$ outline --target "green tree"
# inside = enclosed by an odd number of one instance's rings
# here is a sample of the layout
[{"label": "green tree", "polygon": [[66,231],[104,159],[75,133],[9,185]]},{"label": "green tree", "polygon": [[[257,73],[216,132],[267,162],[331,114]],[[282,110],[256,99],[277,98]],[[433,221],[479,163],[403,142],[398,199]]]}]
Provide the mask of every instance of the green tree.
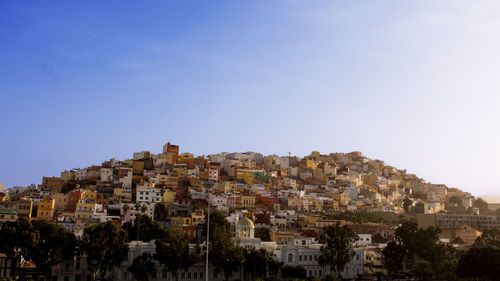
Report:
[{"label": "green tree", "polygon": [[263,227],[259,227],[261,228],[255,228],[255,236],[256,238],[260,238],[263,241],[271,241],[270,233],[269,228]]},{"label": "green tree", "polygon": [[[439,236],[440,230],[436,228],[430,227],[426,229],[419,229],[417,223],[413,222],[404,222],[401,226],[396,229],[394,241],[389,242],[386,248],[383,250],[385,266],[391,274],[404,269],[403,264],[408,264],[415,265],[415,260],[423,260],[429,262],[433,267],[436,274],[442,261],[451,256],[451,248],[439,242]],[[423,267],[423,264],[418,265]]]},{"label": "green tree", "polygon": [[473,201],[473,207],[479,208],[480,214],[485,214],[489,213],[488,203],[484,200],[481,198],[477,198],[477,199]]},{"label": "green tree", "polygon": [[155,204],[154,215],[154,220],[158,222],[165,221],[169,218],[169,212],[168,208],[166,204],[162,202]]},{"label": "green tree", "polygon": [[412,272],[417,279],[422,281],[431,280],[434,274],[434,271],[430,262],[429,262],[425,260],[417,260],[414,267],[412,268]]},{"label": "green tree", "polygon": [[193,251],[190,250],[189,243],[189,236],[180,230],[175,229],[172,232],[168,240],[164,239],[156,240],[156,251],[154,258],[162,264],[166,265],[168,271],[170,271],[177,281],[179,277],[179,269],[188,270],[193,265],[201,260],[199,248],[197,248]]},{"label": "green tree", "polygon": [[354,254],[353,247],[353,243],[358,239],[358,235],[347,226],[342,226],[337,223],[336,225],[330,226],[323,229],[323,232],[320,236],[319,241],[325,245],[321,247],[321,254],[318,259],[319,263],[322,265],[328,265],[332,271],[336,272],[337,276],[341,277],[341,273],[347,263],[350,261]]},{"label": "green tree", "polygon": [[34,246],[29,257],[36,265],[38,270],[48,279],[50,279],[52,271],[52,267],[57,265],[64,260],[74,257],[76,245],[76,236],[63,227],[46,220],[35,220],[32,222],[34,231],[38,234],[38,242]]},{"label": "green tree", "polygon": [[384,249],[383,251],[384,259],[384,263],[385,267],[390,275],[393,275],[403,269],[403,264],[402,262],[405,256],[406,252],[403,246],[399,244],[394,241],[390,241]]},{"label": "green tree", "polygon": [[457,196],[453,196],[449,199],[449,203],[455,206],[463,205],[462,204],[462,199]]},{"label": "green tree", "polygon": [[[225,213],[220,211],[215,211],[210,214],[210,233],[209,258],[214,266],[224,272],[224,276],[227,281],[234,271],[239,269],[243,260],[243,248],[234,245],[232,238],[230,224],[225,217]],[[202,228],[206,230],[206,225]]]},{"label": "green tree", "polygon": [[150,216],[138,214],[135,219],[134,223],[128,222],[122,225],[122,229],[127,232],[128,242],[137,240],[141,241],[148,242],[154,239],[164,238],[168,236],[168,229],[163,226],[157,222],[152,220]]},{"label": "green tree", "polygon": [[255,280],[256,278],[265,277],[267,270],[269,260],[265,249],[257,250],[251,247],[251,249],[244,251],[244,261],[243,263],[245,271],[245,275],[251,278],[248,280]]},{"label": "green tree", "polygon": [[152,255],[148,253],[143,253],[142,255],[138,256],[134,259],[132,264],[128,269],[132,274],[134,278],[135,279],[139,281],[148,281],[150,276],[156,269],[155,270],[155,265],[152,258]]},{"label": "green tree", "polygon": [[300,279],[306,279],[307,277],[307,272],[305,268],[299,265],[295,266],[286,265],[281,268],[281,276],[287,280]]},{"label": "green tree", "polygon": [[406,197],[403,202],[403,207],[406,214],[408,213],[411,206],[413,202],[412,200],[407,197]]},{"label": "green tree", "polygon": [[500,249],[492,247],[477,248],[473,247],[464,255],[460,258],[458,266],[457,272],[460,277],[475,278],[481,278],[484,280],[498,280],[498,276],[500,276]]},{"label": "green tree", "polygon": [[483,231],[481,236],[477,238],[473,245],[473,247],[479,248],[490,247],[500,248],[500,232],[498,229],[494,228],[493,229],[485,230]]},{"label": "green tree", "polygon": [[268,263],[268,270],[269,274],[272,279],[272,280],[276,280],[278,275],[280,271],[283,266],[283,263],[278,261],[273,258],[269,258]]},{"label": "green tree", "polygon": [[328,274],[324,276],[321,280],[322,281],[339,281],[342,279],[339,279],[336,275],[332,274]]},{"label": "green tree", "polygon": [[117,266],[123,262],[127,256],[128,252],[127,237],[126,232],[122,230],[115,224],[111,222],[106,222],[93,225],[89,227],[85,228],[81,241],[81,250],[86,253],[87,257],[88,268],[92,271],[94,281],[96,277],[100,280],[106,278],[106,272]]},{"label": "green tree", "polygon": [[372,239],[373,243],[386,243],[387,241],[387,239],[383,237],[380,233],[375,233],[377,234],[373,235]]},{"label": "green tree", "polygon": [[33,249],[38,242],[39,238],[39,234],[34,229],[30,221],[27,218],[21,217],[19,219],[13,222],[6,222],[1,225],[0,232],[0,253],[4,253],[7,257],[7,259],[12,259],[13,263],[13,267],[11,271],[11,277],[16,278],[18,270],[17,265],[21,262],[22,258],[31,256]]}]

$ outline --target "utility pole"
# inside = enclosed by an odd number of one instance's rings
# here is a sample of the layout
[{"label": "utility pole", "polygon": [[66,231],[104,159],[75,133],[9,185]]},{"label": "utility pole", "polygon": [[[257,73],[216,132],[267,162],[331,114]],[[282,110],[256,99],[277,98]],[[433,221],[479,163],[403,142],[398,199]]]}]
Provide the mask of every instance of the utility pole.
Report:
[{"label": "utility pole", "polygon": [[[206,257],[205,274],[205,280],[208,281],[209,281],[209,263],[208,259],[209,255],[209,232],[210,214],[210,199],[208,195],[208,200],[207,199],[208,205],[207,211],[208,209],[207,216],[207,228],[206,247]],[[206,193],[208,194],[208,192]]]}]

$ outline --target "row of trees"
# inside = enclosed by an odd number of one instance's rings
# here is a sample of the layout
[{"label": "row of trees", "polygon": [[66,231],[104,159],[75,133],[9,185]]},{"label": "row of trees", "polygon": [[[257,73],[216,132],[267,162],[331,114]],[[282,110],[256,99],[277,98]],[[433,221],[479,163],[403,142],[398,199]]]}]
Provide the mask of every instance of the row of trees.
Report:
[{"label": "row of trees", "polygon": [[[190,246],[190,237],[180,230],[163,227],[149,217],[138,215],[134,223],[126,223],[121,228],[112,222],[96,224],[85,229],[82,237],[78,239],[70,232],[58,225],[44,220],[29,221],[23,217],[16,221],[4,223],[0,229],[0,251],[19,263],[23,260],[31,260],[35,262],[40,275],[50,277],[52,267],[64,260],[74,257],[86,256],[88,268],[91,272],[94,280],[107,280],[106,274],[125,260],[128,253],[127,243],[133,240],[156,241],[156,252],[136,257],[129,269],[137,280],[148,280],[156,265],[161,263],[178,280],[180,270],[185,270],[205,259],[202,248]],[[436,228],[420,229],[415,222],[406,221],[402,223],[395,233],[395,239],[383,250],[385,266],[391,279],[409,274],[421,280],[461,280],[461,278],[489,278],[493,280],[500,274],[500,230],[485,231],[469,250],[461,252],[439,241],[440,230]],[[223,212],[211,212],[210,241],[210,264],[227,279],[235,272],[241,269],[245,280],[253,280],[266,277],[276,279],[280,274],[282,278],[293,278],[302,276],[303,268],[286,266],[278,262],[264,250],[244,249],[233,242],[229,224]],[[319,240],[323,244],[318,262],[332,271],[339,278],[345,266],[352,258],[354,253],[352,247],[358,236],[347,226],[335,225],[325,228]],[[12,271],[13,277],[17,276],[19,269],[14,267]]]},{"label": "row of trees", "polygon": [[128,253],[127,234],[115,224],[110,222],[97,224],[85,229],[82,237],[78,240],[74,234],[63,227],[46,220],[37,220],[31,221],[22,217],[13,222],[5,222],[0,229],[0,252],[5,254],[12,261],[11,277],[17,278],[20,272],[18,267],[23,261],[30,260],[36,264],[38,275],[50,279],[53,267],[68,259],[86,254],[88,265],[94,279],[105,279],[106,272],[123,261]]},{"label": "row of trees", "polygon": [[450,246],[440,242],[439,237],[441,230],[437,228],[420,229],[416,222],[404,222],[397,229],[395,233],[395,239],[388,243],[387,247],[383,250],[385,261],[385,266],[388,271],[388,280],[398,277],[411,275],[420,280],[467,280],[471,279],[478,280],[497,280],[500,275],[500,231],[495,229],[484,231],[482,236],[478,238],[472,246],[467,250],[457,250]]},{"label": "row of trees", "polygon": [[[226,280],[236,271],[243,267],[246,280],[252,280],[265,276],[267,272],[276,279],[279,273],[285,278],[292,272],[301,272],[301,268],[284,267],[263,250],[258,251],[254,249],[248,250],[238,246],[232,241],[231,227],[224,212],[215,211],[210,214],[210,260],[213,266],[223,274]],[[156,240],[156,255],[139,257],[131,271],[138,267],[137,265],[154,260],[165,265],[172,274],[177,277],[180,269],[187,269],[202,258],[200,248],[196,248],[194,252],[189,250],[189,237],[181,232],[177,231],[171,231],[167,228],[163,228],[159,223],[151,220],[149,216],[138,215],[134,223],[125,223],[122,228],[127,232],[129,241],[137,240],[146,241]],[[354,254],[352,246],[359,236],[348,227],[337,225],[325,227],[319,241],[325,245],[321,248],[321,255],[318,261],[321,265],[326,266],[339,278],[344,268]],[[256,229],[256,236],[265,241],[270,241],[270,234],[268,229]],[[147,275],[142,272],[132,273],[146,281]],[[206,236],[206,226],[203,226],[202,238]]]},{"label": "row of trees", "polygon": [[[111,222],[95,224],[85,229],[81,238],[77,239],[73,233],[54,223],[44,220],[29,221],[25,218],[19,218],[16,222],[5,222],[0,229],[0,251],[15,261],[14,266],[25,260],[31,260],[35,262],[40,275],[50,278],[52,271],[52,267],[67,259],[75,257],[79,259],[82,255],[86,255],[88,268],[92,274],[93,280],[107,280],[106,274],[125,260],[128,253],[128,241],[139,240],[148,242],[152,240],[156,241],[156,252],[152,254],[144,254],[135,258],[129,270],[137,280],[148,280],[157,263],[164,265],[177,280],[181,269],[186,270],[204,258],[200,247],[190,248],[190,237],[180,230],[163,227],[148,216],[138,215],[134,223],[125,223],[121,228]],[[300,267],[283,266],[264,250],[244,249],[233,242],[229,223],[222,212],[216,211],[211,213],[210,242],[210,262],[227,279],[236,271],[243,269],[244,280],[254,280],[268,275],[275,280],[280,275],[287,279],[305,277],[305,270]],[[326,228],[319,240],[326,245],[321,250],[320,263],[331,268],[338,276],[352,257],[352,243],[357,239],[357,235],[345,226],[335,225]],[[13,268],[11,273],[14,278],[18,276],[18,268]],[[270,235],[264,231],[264,236]]]}]

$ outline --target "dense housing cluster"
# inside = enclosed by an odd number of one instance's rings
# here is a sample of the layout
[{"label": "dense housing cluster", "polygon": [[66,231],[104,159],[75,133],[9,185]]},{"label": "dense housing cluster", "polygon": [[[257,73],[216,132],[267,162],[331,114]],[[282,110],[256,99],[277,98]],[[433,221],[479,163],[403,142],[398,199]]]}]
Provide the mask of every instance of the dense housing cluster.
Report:
[{"label": "dense housing cluster", "polygon": [[[0,190],[0,223],[17,220],[20,216],[32,220],[46,219],[63,227],[80,238],[87,227],[100,223],[111,222],[119,226],[136,223],[136,217],[147,216],[164,227],[181,231],[188,235],[192,247],[205,244],[205,233],[207,209],[222,211],[229,222],[234,243],[246,249],[264,249],[270,257],[286,266],[301,266],[309,278],[323,278],[332,271],[320,262],[324,244],[320,238],[326,226],[346,226],[357,234],[350,260],[341,270],[342,278],[353,279],[366,275],[387,274],[383,250],[393,238],[402,217],[416,219],[421,227],[441,227],[440,241],[458,247],[468,247],[481,235],[481,231],[500,227],[499,217],[479,215],[488,210],[474,204],[475,200],[470,194],[444,185],[428,183],[414,175],[387,165],[383,161],[370,159],[358,152],[321,154],[315,151],[306,157],[268,155],[253,152],[239,153],[223,153],[197,157],[190,153],[179,153],[179,146],[168,143],[163,146],[162,153],[154,154],[148,151],[134,153],[132,159],[120,161],[112,158],[98,166],[62,171],[60,177],[44,177],[41,184]],[[128,257],[122,265],[115,268],[112,274],[120,280],[134,280],[128,269],[136,258],[145,253],[155,254],[157,245],[152,241],[130,241]],[[56,280],[85,280],[89,275],[84,266],[72,259],[53,269]],[[179,273],[179,280],[204,280],[204,274],[210,274],[210,280],[221,280],[225,277],[214,269],[205,273],[204,263],[200,262]],[[160,270],[152,276],[153,280],[173,280],[173,276],[165,270]],[[7,263],[4,256],[0,277],[7,276]],[[241,280],[244,272],[232,274],[230,280]]]}]

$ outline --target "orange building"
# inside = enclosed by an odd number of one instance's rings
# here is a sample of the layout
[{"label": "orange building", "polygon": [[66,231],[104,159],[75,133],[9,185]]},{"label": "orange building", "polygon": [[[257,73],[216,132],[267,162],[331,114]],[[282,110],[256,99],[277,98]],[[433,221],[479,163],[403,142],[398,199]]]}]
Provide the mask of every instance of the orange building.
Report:
[{"label": "orange building", "polygon": [[55,208],[55,200],[53,199],[44,199],[40,201],[38,205],[37,216],[38,219],[42,219],[51,220],[54,214]]},{"label": "orange building", "polygon": [[165,146],[164,144],[163,151],[165,153],[170,153],[172,156],[172,161],[174,164],[178,163],[179,150],[179,146],[177,145],[172,145],[169,141]]}]

